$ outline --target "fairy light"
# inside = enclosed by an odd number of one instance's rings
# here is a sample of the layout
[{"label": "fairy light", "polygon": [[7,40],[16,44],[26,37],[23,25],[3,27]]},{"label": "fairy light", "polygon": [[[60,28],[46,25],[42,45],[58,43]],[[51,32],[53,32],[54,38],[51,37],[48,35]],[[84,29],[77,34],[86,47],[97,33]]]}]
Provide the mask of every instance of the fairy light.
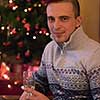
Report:
[{"label": "fairy light", "polygon": [[11,29],[10,28],[10,26],[7,26],[7,30]]},{"label": "fairy light", "polygon": [[5,66],[6,66],[5,62],[2,62],[2,65]]},{"label": "fairy light", "polygon": [[1,30],[4,30],[6,28],[3,26],[2,25]]},{"label": "fairy light", "polygon": [[15,10],[19,7],[17,5],[12,8],[14,10]]},{"label": "fairy light", "polygon": [[36,36],[33,36],[33,39],[36,39]]},{"label": "fairy light", "polygon": [[24,8],[24,12],[27,12],[29,10],[25,9]]},{"label": "fairy light", "polygon": [[40,34],[42,34],[42,31],[39,31]]},{"label": "fairy light", "polygon": [[27,32],[26,35],[29,35],[31,33]]},{"label": "fairy light", "polygon": [[33,8],[28,8],[28,11],[31,11],[32,9]]},{"label": "fairy light", "polygon": [[10,69],[7,65],[6,67],[6,70],[9,71],[10,71]]},{"label": "fairy light", "polygon": [[6,74],[3,75],[4,79],[9,80],[10,80],[10,77]]},{"label": "fairy light", "polygon": [[14,32],[10,32],[11,36],[13,33]]},{"label": "fairy light", "polygon": [[16,81],[13,83],[16,85],[19,83]]},{"label": "fairy light", "polygon": [[37,7],[37,4],[36,3],[32,6]]},{"label": "fairy light", "polygon": [[9,84],[8,83],[8,88],[12,88],[13,87]]},{"label": "fairy light", "polygon": [[9,3],[13,3],[13,0],[9,0]]},{"label": "fairy light", "polygon": [[17,85],[17,82],[15,80],[14,84]]},{"label": "fairy light", "polygon": [[41,7],[41,4],[38,4],[38,7]]},{"label": "fairy light", "polygon": [[49,36],[49,33],[47,31],[46,36]]}]

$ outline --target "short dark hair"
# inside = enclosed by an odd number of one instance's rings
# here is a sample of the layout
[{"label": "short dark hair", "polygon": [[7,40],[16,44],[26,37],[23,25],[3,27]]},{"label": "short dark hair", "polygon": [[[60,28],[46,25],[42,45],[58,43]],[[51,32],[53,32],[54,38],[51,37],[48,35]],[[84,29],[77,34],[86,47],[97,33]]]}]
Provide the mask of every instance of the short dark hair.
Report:
[{"label": "short dark hair", "polygon": [[64,2],[68,2],[72,3],[75,13],[75,17],[80,16],[80,5],[78,1],[79,0],[46,0],[47,6],[51,3]]}]

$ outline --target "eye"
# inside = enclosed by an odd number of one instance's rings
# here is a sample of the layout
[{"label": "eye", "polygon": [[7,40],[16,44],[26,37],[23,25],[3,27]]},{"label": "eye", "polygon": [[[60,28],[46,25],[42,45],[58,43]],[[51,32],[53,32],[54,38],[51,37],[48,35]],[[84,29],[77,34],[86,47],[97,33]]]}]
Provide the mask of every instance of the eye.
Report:
[{"label": "eye", "polygon": [[47,18],[48,22],[54,22],[56,20],[51,16]]},{"label": "eye", "polygon": [[63,21],[70,21],[68,20],[72,17],[66,16],[60,16],[60,20]]}]

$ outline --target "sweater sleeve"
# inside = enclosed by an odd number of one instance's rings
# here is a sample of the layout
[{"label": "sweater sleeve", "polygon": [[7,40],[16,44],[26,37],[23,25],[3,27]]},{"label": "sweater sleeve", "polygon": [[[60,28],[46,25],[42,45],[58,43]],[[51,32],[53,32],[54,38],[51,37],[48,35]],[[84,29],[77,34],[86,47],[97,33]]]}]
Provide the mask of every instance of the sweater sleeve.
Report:
[{"label": "sweater sleeve", "polygon": [[45,60],[46,62],[45,57],[46,55],[45,50],[42,55],[41,63],[39,67],[39,70],[34,74],[33,75],[36,82],[37,83],[35,87],[36,90],[46,95],[48,95],[49,90],[50,92],[49,88],[47,76],[46,68],[46,64]]},{"label": "sweater sleeve", "polygon": [[100,100],[100,49],[99,49],[95,51],[91,57],[88,63],[88,76],[89,80],[90,84],[89,82],[90,86],[91,94],[93,96],[94,100]]}]

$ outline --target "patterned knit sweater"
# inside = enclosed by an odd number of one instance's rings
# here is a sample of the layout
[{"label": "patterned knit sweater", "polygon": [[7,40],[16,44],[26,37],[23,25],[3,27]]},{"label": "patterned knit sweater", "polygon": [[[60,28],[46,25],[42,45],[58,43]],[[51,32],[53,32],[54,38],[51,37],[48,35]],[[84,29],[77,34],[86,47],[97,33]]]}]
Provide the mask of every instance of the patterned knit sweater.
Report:
[{"label": "patterned knit sweater", "polygon": [[71,36],[68,42],[58,45],[54,40],[49,43],[44,50],[41,61],[41,64],[39,70],[35,75],[35,77],[36,81],[40,83],[42,85],[46,92],[50,90],[51,91],[53,96],[53,100],[100,100],[100,44],[93,40],[88,37],[84,32],[82,28],[83,27],[79,27]]}]

